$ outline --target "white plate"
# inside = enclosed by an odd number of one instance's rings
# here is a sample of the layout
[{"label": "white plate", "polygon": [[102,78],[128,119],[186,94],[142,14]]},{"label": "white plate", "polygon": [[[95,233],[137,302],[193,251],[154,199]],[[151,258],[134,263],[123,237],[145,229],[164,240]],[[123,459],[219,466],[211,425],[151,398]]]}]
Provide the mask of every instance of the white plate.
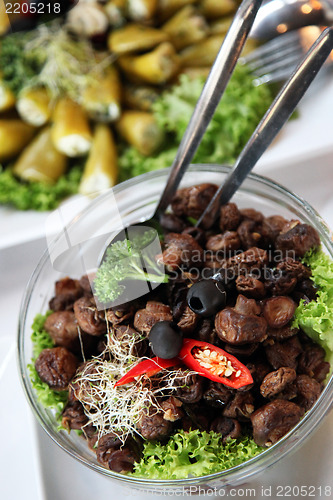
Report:
[{"label": "white plate", "polygon": [[[299,117],[286,125],[278,138],[264,155],[255,168],[255,172],[265,175],[284,166],[298,164],[306,160],[313,160],[318,157],[333,152],[332,114],[333,110],[333,84],[332,73],[319,75],[301,103],[299,109]],[[48,213],[37,213],[33,211],[22,212],[6,207],[0,207],[0,249],[45,236],[45,224],[47,223]],[[74,197],[73,214],[89,201],[81,196]],[[285,184],[289,186],[287,178]]]},{"label": "white plate", "polygon": [[[44,237],[52,232],[52,227],[50,227],[50,221],[49,217],[51,212],[19,211],[9,207],[0,207],[0,250],[6,248],[23,243],[35,240]],[[68,218],[64,223],[68,222],[89,203],[89,199],[80,195],[76,195],[65,201],[59,207],[63,213],[66,213]],[[55,227],[54,234],[57,234]]]},{"label": "white plate", "polygon": [[298,117],[289,121],[283,128],[278,137],[264,154],[262,158],[255,168],[255,172],[264,174],[278,167],[282,167],[287,164],[295,164],[314,159],[328,154],[333,152],[333,144],[332,121],[331,117],[333,112],[333,72],[331,67],[321,71],[305,95],[298,108]]}]

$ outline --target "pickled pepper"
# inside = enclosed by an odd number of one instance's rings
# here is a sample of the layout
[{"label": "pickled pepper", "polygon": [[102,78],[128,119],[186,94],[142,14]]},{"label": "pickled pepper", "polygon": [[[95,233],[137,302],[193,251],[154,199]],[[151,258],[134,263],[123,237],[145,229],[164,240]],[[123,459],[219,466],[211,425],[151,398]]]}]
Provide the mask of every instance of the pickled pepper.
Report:
[{"label": "pickled pepper", "polygon": [[13,173],[22,179],[29,181],[52,183],[56,181],[59,177],[65,173],[67,165],[67,158],[54,147],[51,136],[51,127],[48,126],[39,132],[38,134],[22,152],[13,167]]},{"label": "pickled pepper", "polygon": [[84,169],[79,188],[79,193],[86,195],[91,195],[98,194],[98,192],[111,187],[117,182],[118,171],[117,156],[117,150],[111,130],[106,124],[97,124],[93,138],[91,149],[86,163]]},{"label": "pickled pepper", "polygon": [[56,104],[53,115],[52,140],[57,150],[70,157],[80,156],[86,154],[89,150],[91,145],[92,137],[88,120],[85,111],[76,103],[68,98],[65,97],[60,99]]}]

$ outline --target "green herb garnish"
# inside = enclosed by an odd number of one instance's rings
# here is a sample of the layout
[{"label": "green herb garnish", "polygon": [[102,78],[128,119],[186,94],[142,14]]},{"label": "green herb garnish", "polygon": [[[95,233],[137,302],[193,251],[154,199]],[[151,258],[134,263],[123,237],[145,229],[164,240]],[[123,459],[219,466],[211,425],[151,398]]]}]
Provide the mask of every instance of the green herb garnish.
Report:
[{"label": "green herb garnish", "polygon": [[[153,230],[148,230],[139,236],[134,236],[130,239],[125,238],[110,245],[107,250],[105,259],[97,271],[94,283],[95,294],[100,302],[105,303],[117,299],[124,291],[124,285],[121,283],[125,280],[136,280],[157,283],[166,283],[168,279],[161,267],[156,261],[154,255],[149,255],[147,251],[142,253],[143,249],[153,240],[157,233]],[[149,267],[149,272],[145,271]]]}]

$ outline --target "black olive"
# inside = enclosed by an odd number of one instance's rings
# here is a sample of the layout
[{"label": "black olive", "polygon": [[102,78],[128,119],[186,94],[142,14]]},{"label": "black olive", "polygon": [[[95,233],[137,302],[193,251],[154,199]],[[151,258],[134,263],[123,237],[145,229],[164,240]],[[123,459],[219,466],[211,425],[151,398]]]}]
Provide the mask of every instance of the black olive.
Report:
[{"label": "black olive", "polygon": [[150,331],[149,335],[149,339],[150,345],[152,350],[156,356],[165,359],[170,359],[177,356],[181,350],[182,344],[182,333],[171,322],[167,321],[160,321],[153,326]]},{"label": "black olive", "polygon": [[211,279],[206,280],[201,280],[190,287],[187,296],[187,302],[189,307],[197,314],[204,317],[208,317],[214,315],[224,307],[226,303],[226,292],[224,286],[220,283]]},{"label": "black olive", "polygon": [[221,269],[216,273],[215,271],[214,278],[215,280],[220,283],[224,285],[224,289],[228,292],[232,292],[237,289],[236,288],[236,278],[234,270],[232,268],[229,268],[225,269]]}]

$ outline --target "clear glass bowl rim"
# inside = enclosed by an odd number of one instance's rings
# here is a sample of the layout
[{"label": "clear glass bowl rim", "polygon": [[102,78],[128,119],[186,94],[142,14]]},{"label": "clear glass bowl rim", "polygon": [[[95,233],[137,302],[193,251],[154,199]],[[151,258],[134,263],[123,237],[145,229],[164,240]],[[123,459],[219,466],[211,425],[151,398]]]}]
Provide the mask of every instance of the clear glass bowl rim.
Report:
[{"label": "clear glass bowl rim", "polygon": [[[58,440],[57,433],[45,423],[37,405],[30,382],[25,363],[24,350],[24,332],[30,296],[41,271],[48,260],[49,253],[46,249],[28,283],[22,300],[19,317],[17,347],[17,357],[20,377],[24,392],[34,414],[41,426],[48,435],[59,447],[81,463],[106,476],[119,481],[125,485],[140,488],[152,489],[189,487],[195,485],[206,484],[215,480],[222,486],[237,484],[268,467],[296,449],[320,423],[331,408],[333,401],[333,376],[331,376],[320,397],[311,409],[294,428],[275,444],[255,457],[237,466],[216,473],[198,477],[191,477],[184,479],[158,480],[125,475],[114,472],[88,461],[78,453],[63,446]],[[278,183],[263,176],[252,173],[248,175],[248,179],[257,182],[260,186],[265,186],[290,199],[291,204],[295,204],[305,210],[320,234],[322,240],[333,259],[333,246],[329,229],[315,209],[302,198]],[[140,175],[123,182],[112,188],[114,195],[134,186],[138,187],[144,183],[159,178],[166,178],[170,168],[166,168]],[[190,166],[188,171],[218,173],[227,174],[230,170],[231,166],[212,164],[196,164]],[[69,227],[100,203],[110,195],[107,191],[94,200],[73,219]],[[296,438],[286,446],[286,442],[292,435]],[[51,245],[56,245],[58,237],[55,237]],[[246,180],[240,189],[244,190]]]}]

